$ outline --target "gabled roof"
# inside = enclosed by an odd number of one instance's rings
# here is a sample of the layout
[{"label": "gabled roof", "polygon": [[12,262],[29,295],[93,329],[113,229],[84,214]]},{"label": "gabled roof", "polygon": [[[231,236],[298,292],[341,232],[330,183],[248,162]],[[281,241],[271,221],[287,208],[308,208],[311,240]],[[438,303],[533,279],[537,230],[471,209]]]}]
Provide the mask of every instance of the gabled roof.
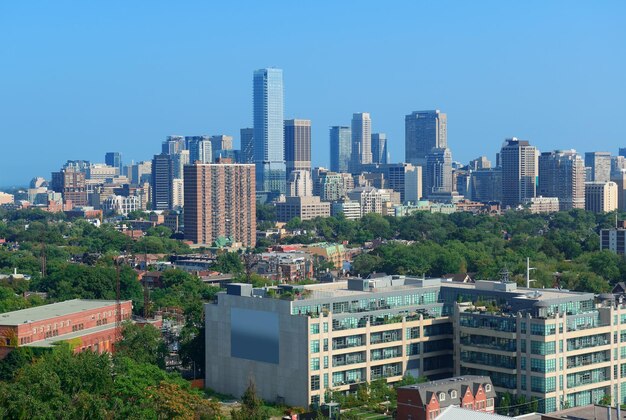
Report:
[{"label": "gabled roof", "polygon": [[[415,390],[419,395],[421,400],[424,404],[428,404],[434,394],[439,402],[441,409],[453,405],[458,405],[468,389],[474,395],[477,389],[482,386],[487,398],[495,398],[495,392],[490,378],[486,376],[482,376],[468,375],[469,376],[458,377],[425,383],[406,386],[399,388],[405,390]],[[452,399],[451,392],[457,390],[457,397]],[[439,396],[440,392],[445,394],[445,399],[442,401]],[[487,384],[491,385],[489,393],[486,391],[485,386]]]}]

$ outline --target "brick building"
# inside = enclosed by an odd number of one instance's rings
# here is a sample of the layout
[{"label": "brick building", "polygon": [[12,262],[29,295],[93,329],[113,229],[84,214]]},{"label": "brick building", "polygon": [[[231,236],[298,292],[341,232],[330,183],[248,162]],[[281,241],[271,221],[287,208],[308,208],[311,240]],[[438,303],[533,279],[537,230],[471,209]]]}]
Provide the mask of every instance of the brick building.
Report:
[{"label": "brick building", "polygon": [[[88,349],[99,353],[112,350],[112,346],[115,341],[116,311],[116,301],[110,300],[87,300],[76,299],[0,314],[0,360],[7,356],[14,348],[26,346],[37,347],[50,347],[59,342],[69,342],[77,353]],[[129,320],[132,312],[132,301],[121,301],[122,320]]]},{"label": "brick building", "polygon": [[495,411],[494,399],[496,395],[490,378],[486,376],[466,376],[452,378],[415,385],[404,386],[398,388],[398,403],[397,420],[429,420],[434,419],[449,406],[458,406],[464,409],[491,413]]}]

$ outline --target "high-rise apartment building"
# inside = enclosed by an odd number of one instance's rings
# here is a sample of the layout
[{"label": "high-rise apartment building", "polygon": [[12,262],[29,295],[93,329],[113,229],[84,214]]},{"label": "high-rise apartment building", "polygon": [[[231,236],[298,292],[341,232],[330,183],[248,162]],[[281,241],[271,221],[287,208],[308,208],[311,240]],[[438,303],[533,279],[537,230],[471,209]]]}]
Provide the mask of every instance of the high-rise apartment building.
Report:
[{"label": "high-rise apartment building", "polygon": [[450,193],[453,191],[452,175],[452,159],[450,149],[446,148],[433,148],[426,156],[423,184],[423,194],[427,197],[433,194]]},{"label": "high-rise apartment building", "polygon": [[254,163],[254,128],[241,128],[240,131],[240,155],[241,163]]},{"label": "high-rise apartment building", "polygon": [[352,136],[350,127],[340,126],[334,126],[330,128],[330,167],[331,171],[339,173],[345,173],[349,172],[352,152]]},{"label": "high-rise apartment building", "polygon": [[253,76],[253,89],[254,151],[256,170],[256,185],[257,191],[266,193],[270,196],[285,193],[286,185],[286,171],[284,155],[284,122],[283,73],[281,69],[271,68],[256,70]]},{"label": "high-rise apartment building", "polygon": [[286,170],[287,178],[289,178],[292,171],[306,170],[310,172],[311,168],[311,121],[302,119],[284,120],[284,130],[285,152]]},{"label": "high-rise apartment building", "polygon": [[610,180],[611,168],[611,152],[587,152],[585,155],[585,166],[591,168],[590,181],[599,182],[606,182]]},{"label": "high-rise apartment building", "polygon": [[152,191],[151,195],[152,201],[152,210],[170,210],[172,207],[173,189],[172,191],[173,167],[172,157],[167,154],[163,153],[154,156],[151,167],[152,173]]},{"label": "high-rise apartment building", "polygon": [[405,116],[405,161],[417,165],[424,166],[426,162],[426,156],[434,148],[447,148],[447,115],[436,109],[431,111],[417,111]]},{"label": "high-rise apartment building", "polygon": [[518,139],[514,137],[505,140],[500,152],[500,162],[502,170],[502,207],[508,206],[513,207],[523,203],[536,196],[537,168],[537,149],[530,145],[528,141]]},{"label": "high-rise apartment building", "polygon": [[290,173],[290,177],[287,183],[287,196],[313,196],[313,184],[311,176],[311,172],[308,170],[295,170]]},{"label": "high-rise apartment building", "polygon": [[618,190],[616,182],[609,181],[607,182],[585,182],[585,209],[595,213],[604,213],[613,211],[618,208]]},{"label": "high-rise apartment building", "polygon": [[182,136],[174,135],[172,136],[167,136],[166,139],[162,143],[162,153],[170,155],[173,155],[181,151],[186,149],[185,138]]},{"label": "high-rise apartment building", "polygon": [[122,166],[123,168],[121,153],[117,152],[107,152],[105,155],[105,164],[109,166],[114,167],[118,169],[118,175],[124,175],[123,173]]},{"label": "high-rise apartment building", "polygon": [[560,210],[580,209],[585,209],[585,172],[583,160],[574,150],[568,150],[547,152],[542,153],[539,157],[539,172],[538,195],[545,197],[555,197],[559,199],[559,206]]},{"label": "high-rise apartment building", "polygon": [[354,174],[359,174],[361,171],[361,165],[372,163],[371,132],[371,121],[369,113],[355,113],[353,115],[351,129],[351,163],[350,172]]},{"label": "high-rise apartment building", "polygon": [[171,156],[173,168],[173,178],[178,178],[183,179],[183,166],[190,164],[190,154],[189,150],[181,150],[181,151]]},{"label": "high-rise apartment building", "polygon": [[389,157],[387,141],[387,137],[385,133],[372,133],[371,138],[372,159],[372,163],[385,164],[389,163]]},{"label": "high-rise apartment building", "polygon": [[53,172],[50,186],[53,191],[61,193],[63,198],[63,201],[67,203],[71,202],[72,206],[86,206],[88,203],[88,195],[86,187],[86,182],[85,173],[74,168],[69,167],[58,172]]},{"label": "high-rise apartment building", "polygon": [[254,247],[256,243],[256,210],[255,187],[255,166],[250,164],[198,164],[184,166],[184,233],[186,239],[198,244],[211,245],[218,237],[225,237],[246,247]]}]

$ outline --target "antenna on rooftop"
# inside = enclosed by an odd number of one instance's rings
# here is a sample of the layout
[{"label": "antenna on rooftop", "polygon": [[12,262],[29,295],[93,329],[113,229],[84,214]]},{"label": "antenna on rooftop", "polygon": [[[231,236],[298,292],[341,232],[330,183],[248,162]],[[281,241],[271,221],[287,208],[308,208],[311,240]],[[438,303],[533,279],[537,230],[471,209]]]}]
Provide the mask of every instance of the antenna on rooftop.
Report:
[{"label": "antenna on rooftop", "polygon": [[527,257],[526,279],[526,287],[529,288],[530,288],[530,283],[536,281],[530,279],[530,272],[531,270],[535,270],[537,268],[530,267],[529,257]]},{"label": "antenna on rooftop", "polygon": [[500,271],[500,274],[501,282],[506,283],[510,282],[510,274],[506,266]]}]

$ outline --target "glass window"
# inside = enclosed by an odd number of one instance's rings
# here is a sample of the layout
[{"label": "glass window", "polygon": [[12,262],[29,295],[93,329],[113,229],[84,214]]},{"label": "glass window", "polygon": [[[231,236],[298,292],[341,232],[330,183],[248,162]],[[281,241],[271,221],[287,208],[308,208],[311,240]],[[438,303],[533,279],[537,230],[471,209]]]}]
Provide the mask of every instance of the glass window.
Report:
[{"label": "glass window", "polygon": [[317,324],[311,324],[310,326],[310,330],[311,334],[319,334],[319,323],[315,323]]},{"label": "glass window", "polygon": [[320,344],[319,340],[311,340],[310,345],[310,349],[311,353],[319,353],[320,349]]}]

